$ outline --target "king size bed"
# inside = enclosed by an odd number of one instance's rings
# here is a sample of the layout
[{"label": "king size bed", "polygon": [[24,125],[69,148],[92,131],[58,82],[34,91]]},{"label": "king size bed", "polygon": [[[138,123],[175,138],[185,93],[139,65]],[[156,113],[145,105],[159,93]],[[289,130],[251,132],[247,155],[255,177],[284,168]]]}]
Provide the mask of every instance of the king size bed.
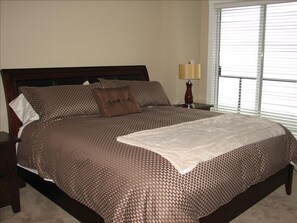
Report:
[{"label": "king size bed", "polygon": [[[5,69],[1,70],[7,106],[10,134],[19,135],[22,141],[17,147],[18,165],[18,172],[21,179],[28,183],[82,222],[198,222],[205,223],[218,222],[222,223],[230,221],[281,186],[285,184],[286,193],[291,194],[293,167],[290,163],[297,163],[297,142],[290,132],[281,125],[259,118],[237,115],[227,115],[214,112],[194,109],[187,109],[171,106],[169,101],[162,87],[158,82],[150,81],[146,67],[142,65],[129,66]],[[21,92],[39,116],[28,123],[27,119],[22,123],[11,106]],[[137,144],[127,144],[127,139],[138,134],[149,142],[153,141],[148,135],[153,135],[151,131],[163,130],[155,133],[157,139],[164,144],[171,145],[169,149],[154,150],[158,145],[141,146]],[[196,134],[182,142],[173,137],[171,126],[182,128],[195,127]],[[256,132],[255,127],[259,122],[266,126],[251,138],[245,131]],[[170,160],[172,156],[182,156],[182,160],[190,161],[190,165]],[[194,151],[204,149],[206,156],[195,159]],[[223,146],[225,149],[218,154],[210,151],[220,150]],[[168,131],[169,137],[162,136],[164,130]],[[111,97],[107,104],[103,103],[107,97]],[[275,127],[268,129],[267,124]],[[224,132],[221,126],[226,126]],[[255,119],[257,124],[252,125]],[[176,152],[181,148],[181,153]]]}]

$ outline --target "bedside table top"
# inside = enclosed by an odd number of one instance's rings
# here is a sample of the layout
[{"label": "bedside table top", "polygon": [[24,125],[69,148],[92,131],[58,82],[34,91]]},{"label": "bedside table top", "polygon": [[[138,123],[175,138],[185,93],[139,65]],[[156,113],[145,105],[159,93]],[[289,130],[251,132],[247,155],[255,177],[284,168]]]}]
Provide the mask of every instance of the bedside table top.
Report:
[{"label": "bedside table top", "polygon": [[188,105],[184,104],[177,104],[173,106],[188,108],[200,109],[201,108],[209,108],[214,106],[210,104],[198,103],[193,103],[189,108]]},{"label": "bedside table top", "polygon": [[8,132],[1,131],[0,134],[0,146],[3,145],[14,143],[22,141],[20,139],[7,133]]},{"label": "bedside table top", "polygon": [[197,103],[193,103],[194,108],[198,108],[196,109],[202,108],[209,107],[209,108],[214,106],[211,104]]}]

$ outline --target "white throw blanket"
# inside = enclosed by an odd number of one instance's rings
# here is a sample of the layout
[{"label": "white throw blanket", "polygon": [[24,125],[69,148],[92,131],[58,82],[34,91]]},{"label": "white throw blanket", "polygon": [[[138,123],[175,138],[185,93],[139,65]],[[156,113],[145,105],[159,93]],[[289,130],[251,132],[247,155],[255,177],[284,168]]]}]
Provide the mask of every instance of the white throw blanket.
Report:
[{"label": "white throw blanket", "polygon": [[206,161],[233,150],[242,146],[263,140],[269,138],[285,134],[283,128],[278,124],[263,118],[252,116],[233,114],[228,114],[210,118],[183,123],[175,125],[137,132],[123,136],[117,137],[117,141],[131,145],[141,147],[157,153],[161,155],[165,158],[182,174],[190,172],[198,163]]}]

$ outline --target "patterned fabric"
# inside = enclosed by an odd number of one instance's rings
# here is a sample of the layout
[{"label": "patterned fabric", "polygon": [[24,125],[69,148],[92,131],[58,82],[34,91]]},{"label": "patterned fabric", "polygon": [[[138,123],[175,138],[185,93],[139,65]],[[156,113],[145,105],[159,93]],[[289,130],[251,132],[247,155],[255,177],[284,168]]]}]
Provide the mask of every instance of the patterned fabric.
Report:
[{"label": "patterned fabric", "polygon": [[141,107],[156,106],[169,106],[170,102],[162,86],[159,82],[155,81],[138,81],[116,80],[106,80],[101,78],[97,79],[102,83],[103,88],[115,88],[127,86],[130,86],[133,94],[134,94]]},{"label": "patterned fabric", "polygon": [[67,85],[44,87],[20,87],[20,91],[22,92],[33,108],[38,114],[43,121],[47,120],[56,119],[75,116],[89,116],[100,115],[100,113],[95,100],[92,95],[91,90],[94,88],[101,88],[101,83],[95,83],[91,85]]},{"label": "patterned fabric", "polygon": [[138,131],[176,124],[184,122],[216,116],[220,114],[201,110],[162,106],[142,109],[142,112],[109,118],[99,117],[87,117],[31,123],[24,131],[22,135],[22,141],[19,146],[18,162],[22,165],[37,169],[42,177],[53,179],[56,184],[69,195],[97,212],[109,223],[131,222],[136,223],[146,222],[153,223],[179,223],[184,222],[197,223],[201,217],[209,214],[251,186],[265,179],[287,165],[292,160],[297,161],[297,141],[285,128],[285,135],[271,138],[239,148],[208,161],[200,163],[189,173],[184,175],[179,174],[169,162],[156,153],[137,147],[127,145],[116,141],[116,137]]},{"label": "patterned fabric", "polygon": [[127,114],[132,113],[141,112],[141,109],[133,94],[132,94],[130,86],[124,86],[126,87],[116,88],[105,88],[107,89],[96,88],[92,89],[92,93],[97,103],[101,113],[103,117],[110,117]]}]

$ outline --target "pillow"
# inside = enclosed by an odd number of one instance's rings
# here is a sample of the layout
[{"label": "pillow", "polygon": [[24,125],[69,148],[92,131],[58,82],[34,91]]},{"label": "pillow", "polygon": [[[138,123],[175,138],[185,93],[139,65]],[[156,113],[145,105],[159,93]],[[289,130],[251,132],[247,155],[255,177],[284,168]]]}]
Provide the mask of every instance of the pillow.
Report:
[{"label": "pillow", "polygon": [[34,110],[23,94],[20,94],[19,96],[9,103],[9,105],[13,110],[22,123],[24,125],[28,124],[33,121],[39,119],[39,116]]},{"label": "pillow", "polygon": [[102,83],[102,88],[116,88],[126,86],[130,86],[132,92],[139,103],[140,107],[157,106],[170,106],[170,102],[163,88],[159,82],[155,81],[138,81],[116,80],[107,80],[99,78],[98,80]]},{"label": "pillow", "polygon": [[82,85],[90,85],[89,81],[85,81],[85,83],[84,81]]},{"label": "pillow", "polygon": [[122,115],[126,114],[135,113],[141,112],[141,109],[134,96],[129,86],[125,86],[127,87],[115,88],[110,88],[100,89],[98,88],[92,89],[92,93],[97,103],[101,113],[103,117],[110,117]]},{"label": "pillow", "polygon": [[94,88],[98,88],[102,86],[99,82],[89,85],[66,85],[43,87],[21,87],[19,88],[33,108],[40,116],[40,120],[45,121],[55,119],[59,119],[67,117],[87,116],[91,116],[100,115],[100,111],[99,113],[96,102],[93,97],[91,91]]}]

